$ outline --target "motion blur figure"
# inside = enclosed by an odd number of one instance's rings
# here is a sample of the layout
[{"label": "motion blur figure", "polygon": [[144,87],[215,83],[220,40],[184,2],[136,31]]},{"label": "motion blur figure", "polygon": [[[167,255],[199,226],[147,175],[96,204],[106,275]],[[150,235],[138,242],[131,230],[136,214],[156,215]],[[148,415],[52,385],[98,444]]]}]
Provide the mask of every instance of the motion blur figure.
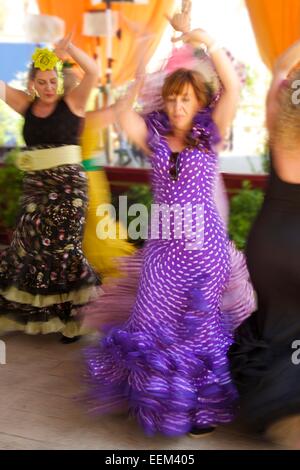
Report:
[{"label": "motion blur figure", "polygon": [[279,59],[274,70],[272,83],[268,94],[266,110],[271,159],[271,172],[263,206],[255,222],[249,237],[246,253],[251,278],[258,297],[258,307],[256,312],[240,326],[236,334],[235,343],[230,350],[231,370],[241,396],[241,418],[256,431],[265,433],[267,437],[279,443],[300,449],[300,369],[295,358],[294,342],[300,339],[299,307],[300,303],[300,139],[299,128],[300,122],[299,83],[300,73],[297,67],[300,55],[300,41],[286,51]]}]

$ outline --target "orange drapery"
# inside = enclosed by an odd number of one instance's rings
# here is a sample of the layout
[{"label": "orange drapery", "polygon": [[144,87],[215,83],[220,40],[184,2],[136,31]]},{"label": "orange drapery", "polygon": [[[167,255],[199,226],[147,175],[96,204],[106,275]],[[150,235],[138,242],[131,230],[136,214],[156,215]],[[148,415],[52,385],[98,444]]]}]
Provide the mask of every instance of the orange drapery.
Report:
[{"label": "orange drapery", "polygon": [[[74,43],[92,55],[96,53],[96,38],[87,38],[82,35],[83,13],[92,10],[105,10],[105,4],[103,3],[93,7],[90,0],[38,0],[40,11],[43,14],[53,15],[61,17],[66,22],[66,30],[71,32],[75,27]],[[145,54],[146,61],[150,59],[159,43],[167,22],[163,14],[172,11],[176,0],[149,0],[148,5],[130,4],[113,4],[112,9],[119,11],[130,21],[139,23],[144,25],[147,31],[155,33]],[[122,84],[134,77],[136,65],[135,49],[137,36],[121,18],[120,25],[122,32],[121,40],[114,38],[113,43],[113,73],[112,80],[115,85]],[[100,39],[102,59],[102,73],[105,73],[106,66],[105,49],[105,38]]]},{"label": "orange drapery", "polygon": [[246,0],[246,2],[259,49],[263,60],[267,67],[273,68],[275,62],[278,57],[283,51],[300,38],[300,0]]}]

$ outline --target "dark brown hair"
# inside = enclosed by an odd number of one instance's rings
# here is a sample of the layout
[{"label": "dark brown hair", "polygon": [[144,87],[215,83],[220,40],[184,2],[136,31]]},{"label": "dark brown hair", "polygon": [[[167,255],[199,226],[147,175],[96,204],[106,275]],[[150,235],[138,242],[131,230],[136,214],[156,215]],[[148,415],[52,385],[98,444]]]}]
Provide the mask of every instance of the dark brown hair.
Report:
[{"label": "dark brown hair", "polygon": [[200,104],[204,107],[208,106],[209,100],[208,92],[204,77],[197,71],[183,68],[180,68],[166,77],[162,90],[162,96],[164,101],[171,95],[178,95],[182,93],[186,85],[189,84],[191,85]]}]

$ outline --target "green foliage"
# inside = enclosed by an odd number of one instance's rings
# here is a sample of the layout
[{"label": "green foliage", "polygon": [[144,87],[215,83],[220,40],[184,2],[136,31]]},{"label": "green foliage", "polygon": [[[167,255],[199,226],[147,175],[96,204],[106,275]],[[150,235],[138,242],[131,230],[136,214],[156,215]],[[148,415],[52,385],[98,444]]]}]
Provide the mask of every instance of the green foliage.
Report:
[{"label": "green foliage", "polygon": [[244,181],[241,189],[238,194],[232,197],[230,204],[230,209],[229,232],[230,237],[235,243],[237,247],[242,250],[245,248],[249,232],[256,216],[262,205],[264,197],[263,191],[259,189],[252,189],[250,181]]},{"label": "green foliage", "polygon": [[263,151],[261,152],[262,164],[263,170],[264,172],[269,174],[270,172],[270,153],[269,144],[267,140],[264,145]]},{"label": "green foliage", "polygon": [[9,153],[5,159],[5,165],[0,168],[0,224],[6,228],[14,228],[19,206],[19,199],[22,192],[22,187],[23,173],[13,164],[18,151],[18,149],[14,149]]},{"label": "green foliage", "polygon": [[0,129],[0,146],[11,145],[16,145],[20,146],[24,144],[24,141],[22,135],[23,118],[18,114],[9,108],[5,103],[0,100],[0,120],[1,124]]},{"label": "green foliage", "polygon": [[[144,221],[150,224],[151,210],[151,205],[153,201],[150,186],[146,185],[133,185],[130,189],[126,194],[128,198],[128,209],[132,205],[137,203],[142,204],[147,208],[148,216],[148,221]],[[138,246],[143,244],[145,240],[141,239],[135,240],[131,240],[134,244]],[[128,226],[136,217],[137,216],[128,216]],[[139,230],[141,230],[141,226],[140,228]]]},{"label": "green foliage", "polygon": [[126,194],[128,198],[128,206],[129,206],[136,203],[142,204],[146,206],[149,213],[151,212],[152,197],[152,193],[149,185],[144,185],[140,184],[142,185],[135,185],[130,188],[127,192]]},{"label": "green foliage", "polygon": [[[127,196],[127,200],[128,208],[134,204],[143,204],[147,208],[148,214],[149,224],[150,222],[151,211],[152,197],[152,193],[149,185],[138,184],[133,186],[122,196]],[[117,219],[119,219],[119,215],[118,211],[119,207],[119,203],[118,196],[113,195],[112,199],[112,203],[114,206],[116,211]],[[140,246],[144,243],[144,239],[132,240],[129,236],[129,241],[138,246]],[[129,225],[137,216],[128,216],[127,223],[127,229]]]},{"label": "green foliage", "polygon": [[247,70],[246,77],[246,87],[245,92],[249,94],[252,94],[256,92],[255,88],[259,75],[257,71],[252,67],[247,64],[246,67],[246,72]]}]

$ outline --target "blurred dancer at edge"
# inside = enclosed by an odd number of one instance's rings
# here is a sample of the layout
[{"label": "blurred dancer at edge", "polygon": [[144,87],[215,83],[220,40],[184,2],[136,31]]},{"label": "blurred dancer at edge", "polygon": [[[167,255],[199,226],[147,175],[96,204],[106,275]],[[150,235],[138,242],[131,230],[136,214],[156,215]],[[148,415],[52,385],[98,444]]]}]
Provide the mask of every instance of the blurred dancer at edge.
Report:
[{"label": "blurred dancer at edge", "polygon": [[269,439],[300,450],[300,399],[299,350],[300,328],[299,316],[300,294],[300,189],[299,128],[300,118],[299,95],[299,77],[300,40],[292,46],[278,59],[273,72],[273,78],[266,103],[266,114],[269,137],[271,161],[271,172],[263,206],[250,232],[246,251],[247,261],[252,281],[258,297],[258,310],[237,329],[235,343],[230,350],[230,356],[232,373],[241,396],[241,418],[255,431],[265,433]]}]

